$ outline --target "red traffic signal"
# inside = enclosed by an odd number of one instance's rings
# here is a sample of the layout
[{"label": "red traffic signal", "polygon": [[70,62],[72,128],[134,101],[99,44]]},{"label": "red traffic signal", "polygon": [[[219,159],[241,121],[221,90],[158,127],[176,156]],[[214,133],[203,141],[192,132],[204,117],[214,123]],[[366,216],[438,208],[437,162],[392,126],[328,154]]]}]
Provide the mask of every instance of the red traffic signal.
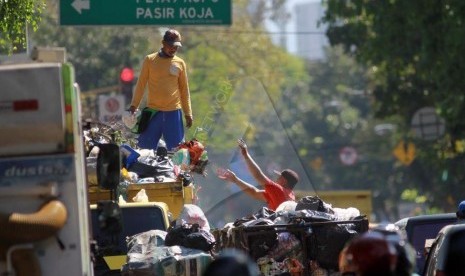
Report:
[{"label": "red traffic signal", "polygon": [[120,75],[120,79],[122,82],[129,83],[133,82],[134,78],[134,72],[132,68],[126,67],[121,71]]}]

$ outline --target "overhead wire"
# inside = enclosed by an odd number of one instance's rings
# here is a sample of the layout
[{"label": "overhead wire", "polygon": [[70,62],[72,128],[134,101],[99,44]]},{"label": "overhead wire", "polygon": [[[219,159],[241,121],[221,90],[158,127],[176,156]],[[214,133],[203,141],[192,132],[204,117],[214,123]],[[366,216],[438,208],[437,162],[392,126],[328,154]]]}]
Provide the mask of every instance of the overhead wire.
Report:
[{"label": "overhead wire", "polygon": [[[198,32],[219,33],[236,34],[249,34],[270,35],[326,35],[326,33],[321,31],[277,31],[255,30],[229,30],[225,28],[229,27],[218,27],[218,29],[214,28],[209,29],[185,28],[184,30],[190,31],[188,30],[190,30]],[[221,29],[225,29],[225,30],[221,30]]]}]

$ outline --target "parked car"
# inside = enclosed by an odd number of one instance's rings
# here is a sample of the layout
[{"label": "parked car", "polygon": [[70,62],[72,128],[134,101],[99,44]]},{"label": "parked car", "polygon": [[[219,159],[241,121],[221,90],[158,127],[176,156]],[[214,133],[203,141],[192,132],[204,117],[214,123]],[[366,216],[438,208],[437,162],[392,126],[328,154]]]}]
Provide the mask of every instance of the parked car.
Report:
[{"label": "parked car", "polygon": [[423,215],[405,218],[398,221],[395,224],[410,243],[414,247],[416,255],[416,267],[415,272],[422,276],[426,257],[425,246],[425,242],[431,239],[435,239],[439,232],[444,226],[455,223],[457,220],[455,213],[443,213],[445,214]]},{"label": "parked car", "polygon": [[463,275],[464,271],[463,266],[465,262],[465,224],[452,224],[454,225],[449,225],[442,228],[432,245],[425,263],[424,272],[423,276],[440,276]]}]

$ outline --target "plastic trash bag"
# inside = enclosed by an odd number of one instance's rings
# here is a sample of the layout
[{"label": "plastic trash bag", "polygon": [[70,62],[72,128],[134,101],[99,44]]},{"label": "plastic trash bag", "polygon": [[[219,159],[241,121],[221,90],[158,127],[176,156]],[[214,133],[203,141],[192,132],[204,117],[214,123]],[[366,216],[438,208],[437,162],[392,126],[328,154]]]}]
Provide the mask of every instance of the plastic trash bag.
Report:
[{"label": "plastic trash bag", "polygon": [[127,111],[123,114],[122,119],[122,120],[124,124],[127,128],[132,129],[134,128],[137,122],[137,116],[138,116],[140,112],[138,111],[137,111],[134,113],[132,113],[128,111]]},{"label": "plastic trash bag", "polygon": [[210,226],[208,221],[203,211],[199,206],[192,204],[184,204],[183,208],[180,214],[178,219],[176,221],[176,225],[193,224],[198,224],[202,230],[210,231]]},{"label": "plastic trash bag", "polygon": [[132,198],[133,202],[149,202],[148,197],[146,193],[145,189],[142,189],[136,194],[137,195]]},{"label": "plastic trash bag", "polygon": [[186,169],[184,168],[189,168],[190,162],[190,157],[188,149],[184,148],[182,149],[180,149],[175,152],[174,153],[171,158],[174,164],[177,165],[181,166],[181,168]]}]

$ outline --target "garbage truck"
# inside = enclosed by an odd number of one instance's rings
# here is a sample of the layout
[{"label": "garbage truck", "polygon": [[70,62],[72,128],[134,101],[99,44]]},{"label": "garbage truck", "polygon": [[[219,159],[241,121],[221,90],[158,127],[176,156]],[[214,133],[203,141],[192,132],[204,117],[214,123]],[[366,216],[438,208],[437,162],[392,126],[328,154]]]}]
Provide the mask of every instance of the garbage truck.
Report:
[{"label": "garbage truck", "polygon": [[[192,203],[193,187],[185,187],[179,182],[161,184],[152,189],[146,186],[151,202],[118,204],[114,195],[121,178],[121,164],[120,147],[115,143],[97,143],[99,150],[95,168],[97,187],[90,187],[86,143],[84,138],[85,122],[81,116],[80,91],[75,79],[74,66],[65,60],[65,55],[36,54],[37,59],[5,64],[0,64],[0,132],[0,252],[0,274],[5,275],[97,275],[120,269],[126,254],[126,237],[153,229],[167,230],[171,212],[177,217],[184,203]],[[104,197],[92,193],[96,190],[106,192]],[[134,185],[134,189],[129,189],[129,193],[136,192],[142,188]],[[160,186],[167,187],[161,194]]]},{"label": "garbage truck", "polygon": [[0,232],[0,271],[2,275],[93,275],[90,244],[89,208],[87,199],[85,165],[80,114],[79,89],[75,82],[73,65],[65,62],[38,62],[30,60],[18,63],[0,65],[0,133]]}]

